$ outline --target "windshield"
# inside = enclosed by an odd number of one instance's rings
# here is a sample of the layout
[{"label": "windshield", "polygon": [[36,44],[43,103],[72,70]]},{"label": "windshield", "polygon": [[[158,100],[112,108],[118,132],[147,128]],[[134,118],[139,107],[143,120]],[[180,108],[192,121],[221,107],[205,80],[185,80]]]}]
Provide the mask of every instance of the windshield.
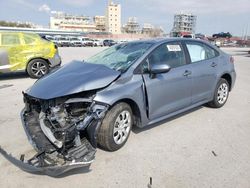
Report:
[{"label": "windshield", "polygon": [[139,58],[153,45],[153,43],[145,42],[131,42],[133,43],[129,43],[117,45],[109,48],[86,60],[87,63],[97,64],[101,64],[118,71],[124,72]]}]

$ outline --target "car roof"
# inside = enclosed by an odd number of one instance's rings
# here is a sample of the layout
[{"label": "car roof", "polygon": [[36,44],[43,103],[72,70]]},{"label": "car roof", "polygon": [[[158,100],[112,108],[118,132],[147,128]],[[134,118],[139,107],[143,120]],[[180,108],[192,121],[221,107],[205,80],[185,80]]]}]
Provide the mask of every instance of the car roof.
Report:
[{"label": "car roof", "polygon": [[132,43],[135,42],[147,42],[155,44],[164,42],[179,41],[192,41],[205,42],[200,40],[200,39],[184,38],[174,37],[170,37],[172,38],[161,38],[145,39],[141,40],[131,41]]},{"label": "car roof", "polygon": [[127,42],[128,43],[151,43],[153,45],[158,45],[162,43],[175,41],[179,42],[184,41],[191,41],[203,43],[208,45],[209,46],[214,48],[215,47],[208,42],[203,40],[190,38],[184,38],[176,37],[172,37],[170,38],[161,38],[145,39],[139,40]]}]

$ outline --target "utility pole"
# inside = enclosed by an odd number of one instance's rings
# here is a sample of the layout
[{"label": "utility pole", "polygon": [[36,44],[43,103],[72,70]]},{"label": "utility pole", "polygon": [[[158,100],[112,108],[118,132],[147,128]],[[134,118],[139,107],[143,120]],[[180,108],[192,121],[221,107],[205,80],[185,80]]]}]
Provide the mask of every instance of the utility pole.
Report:
[{"label": "utility pole", "polygon": [[245,36],[245,40],[248,40],[248,34],[249,24],[247,24]]}]

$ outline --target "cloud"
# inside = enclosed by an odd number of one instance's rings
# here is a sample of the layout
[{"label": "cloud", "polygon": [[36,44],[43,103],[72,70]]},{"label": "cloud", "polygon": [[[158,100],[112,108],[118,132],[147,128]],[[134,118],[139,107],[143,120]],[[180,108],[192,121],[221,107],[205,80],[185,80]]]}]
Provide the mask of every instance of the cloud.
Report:
[{"label": "cloud", "polygon": [[44,12],[49,14],[51,12],[51,8],[46,4],[42,4],[44,5],[40,6],[38,10],[41,12]]}]

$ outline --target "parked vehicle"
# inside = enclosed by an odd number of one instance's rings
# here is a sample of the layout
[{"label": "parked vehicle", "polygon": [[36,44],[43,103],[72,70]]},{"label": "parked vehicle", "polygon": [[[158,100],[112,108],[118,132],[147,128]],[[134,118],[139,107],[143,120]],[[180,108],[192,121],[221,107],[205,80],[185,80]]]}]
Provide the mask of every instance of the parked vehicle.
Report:
[{"label": "parked vehicle", "polygon": [[195,35],[193,34],[186,34],[184,35],[180,36],[183,38],[195,38]]},{"label": "parked vehicle", "polygon": [[107,39],[103,41],[103,45],[106,46],[112,46],[116,44],[118,44],[113,40]]},{"label": "parked vehicle", "polygon": [[197,39],[206,40],[206,36],[204,34],[198,33],[196,34],[195,35],[196,40]]},{"label": "parked vehicle", "polygon": [[14,32],[0,32],[0,73],[12,72],[17,71],[24,70],[28,73],[31,78],[39,78],[48,73],[51,68],[61,65],[61,59],[58,53],[57,46],[52,42],[43,39],[37,34],[32,33]]},{"label": "parked vehicle", "polygon": [[71,45],[70,41],[68,37],[64,37],[60,36],[59,37],[55,37],[56,43],[59,47],[67,47],[71,46]]},{"label": "parked vehicle", "polygon": [[53,37],[49,35],[44,35],[40,36],[40,37],[46,40],[50,41],[54,40],[54,37]]},{"label": "parked vehicle", "polygon": [[5,157],[23,169],[32,172],[42,172],[53,176],[61,174],[71,169],[88,165],[93,162],[97,144],[108,151],[115,151],[124,146],[130,134],[132,126],[144,127],[181,113],[206,103],[211,107],[220,108],[225,104],[234,85],[236,74],[234,69],[233,58],[222,51],[206,42],[192,39],[161,39],[131,42],[118,45],[109,48],[92,57],[85,62],[75,61],[40,79],[28,90],[24,94],[25,107],[21,115],[24,128],[33,146],[37,148],[39,154],[32,158],[28,163],[24,160],[20,161],[5,153]]},{"label": "parked vehicle", "polygon": [[103,46],[103,41],[95,39],[93,41],[93,46],[97,47],[98,46]]},{"label": "parked vehicle", "polygon": [[82,46],[89,46],[93,47],[94,43],[93,42],[90,38],[84,37],[82,37],[81,40]]},{"label": "parked vehicle", "polygon": [[215,38],[230,38],[233,36],[228,32],[226,33],[222,32],[221,33],[213,34],[212,37]]},{"label": "parked vehicle", "polygon": [[82,46],[82,44],[81,40],[77,37],[71,37],[70,40],[70,46],[74,47],[78,47]]}]

